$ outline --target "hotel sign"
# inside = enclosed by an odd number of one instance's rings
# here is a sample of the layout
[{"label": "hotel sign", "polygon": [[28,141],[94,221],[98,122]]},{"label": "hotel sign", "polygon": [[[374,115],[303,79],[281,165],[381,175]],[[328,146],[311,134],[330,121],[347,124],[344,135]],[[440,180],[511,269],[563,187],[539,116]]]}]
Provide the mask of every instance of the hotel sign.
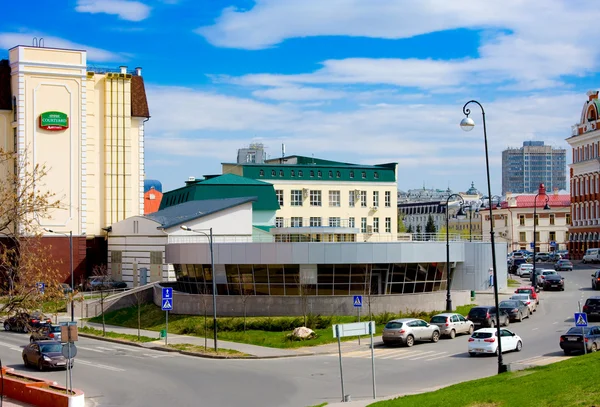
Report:
[{"label": "hotel sign", "polygon": [[48,111],[40,114],[39,119],[39,127],[46,130],[53,131],[57,131],[64,130],[69,128],[69,122],[67,114],[61,112],[55,111]]}]

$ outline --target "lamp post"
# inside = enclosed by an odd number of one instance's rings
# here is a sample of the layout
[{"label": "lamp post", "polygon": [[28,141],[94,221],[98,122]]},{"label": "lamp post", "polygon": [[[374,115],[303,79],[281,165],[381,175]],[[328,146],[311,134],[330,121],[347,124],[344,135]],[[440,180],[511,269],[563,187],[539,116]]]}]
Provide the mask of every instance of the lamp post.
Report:
[{"label": "lamp post", "polygon": [[[492,261],[494,297],[496,313],[496,321],[498,345],[498,373],[502,373],[507,371],[507,366],[503,364],[500,330],[500,324],[498,290],[498,284],[495,247],[493,216],[492,206],[490,201],[489,210],[490,230],[492,257]],[[483,106],[477,100],[469,100],[463,107],[463,113],[467,116],[461,120],[460,127],[465,131],[470,131],[475,127],[475,123],[470,117],[469,119],[470,110],[467,106],[472,103],[476,104],[481,108],[483,124],[483,129],[486,164],[486,169],[488,193],[488,197],[492,200],[488,147],[486,127],[485,114]]]},{"label": "lamp post", "polygon": [[474,211],[477,215],[479,213],[479,209],[477,206],[474,210],[473,207],[473,203],[472,203],[468,206],[469,216],[469,241],[472,242],[472,215]]},{"label": "lamp post", "polygon": [[63,235],[69,237],[70,270],[71,290],[71,294],[70,292],[71,298],[71,322],[75,321],[74,320],[74,301],[73,297],[74,291],[74,281],[73,258],[73,252],[72,235],[72,231],[68,231],[70,233],[58,232],[51,229],[43,229],[49,232]]},{"label": "lamp post", "polygon": [[201,234],[205,236],[209,239],[209,244],[211,263],[212,285],[212,294],[213,316],[213,334],[214,350],[216,354],[218,352],[217,339],[217,321],[216,298],[216,283],[214,263],[213,244],[213,236],[212,227],[208,229],[203,229],[209,231],[208,234],[200,229],[193,229],[187,226],[183,225],[179,227],[185,231]]},{"label": "lamp post", "polygon": [[458,194],[451,194],[446,201],[446,272],[447,276],[446,280],[447,285],[446,290],[446,311],[452,311],[452,304],[450,286],[450,261],[449,238],[449,203],[452,198],[456,197],[461,202],[459,210],[457,213],[457,218],[464,217],[463,204],[464,206],[464,199]]},{"label": "lamp post", "polygon": [[539,196],[545,196],[545,204],[543,208],[545,210],[550,210],[550,206],[548,205],[549,197],[546,193],[544,185],[540,184],[538,192],[535,196],[534,201],[534,210],[533,245],[533,266],[531,279],[532,287],[537,288],[536,273],[536,244],[537,246],[536,237],[537,215],[537,201]]}]

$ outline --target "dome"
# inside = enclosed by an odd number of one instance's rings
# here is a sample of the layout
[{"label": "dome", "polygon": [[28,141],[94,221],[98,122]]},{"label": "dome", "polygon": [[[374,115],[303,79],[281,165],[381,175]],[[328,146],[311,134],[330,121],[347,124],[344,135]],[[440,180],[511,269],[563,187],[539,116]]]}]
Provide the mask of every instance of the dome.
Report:
[{"label": "dome", "polygon": [[466,192],[467,195],[480,195],[479,191],[474,187],[474,181],[473,183],[472,181],[471,186]]},{"label": "dome", "polygon": [[160,181],[156,180],[149,179],[145,179],[144,182],[144,194],[152,188],[162,193],[162,184]]}]

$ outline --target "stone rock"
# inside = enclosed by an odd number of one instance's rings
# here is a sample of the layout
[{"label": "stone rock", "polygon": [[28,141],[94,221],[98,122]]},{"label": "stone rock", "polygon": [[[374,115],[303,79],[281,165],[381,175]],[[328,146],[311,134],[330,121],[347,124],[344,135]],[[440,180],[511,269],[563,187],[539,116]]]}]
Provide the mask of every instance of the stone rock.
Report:
[{"label": "stone rock", "polygon": [[306,327],[298,327],[293,330],[292,335],[295,338],[301,339],[301,340],[314,338],[316,336],[315,332],[311,329]]}]

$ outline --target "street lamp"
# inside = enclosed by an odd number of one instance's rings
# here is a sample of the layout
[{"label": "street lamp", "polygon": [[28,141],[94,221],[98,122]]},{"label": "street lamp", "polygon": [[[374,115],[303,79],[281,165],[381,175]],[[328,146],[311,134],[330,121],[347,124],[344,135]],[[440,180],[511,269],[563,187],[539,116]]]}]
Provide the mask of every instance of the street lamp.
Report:
[{"label": "street lamp", "polygon": [[459,210],[456,215],[457,218],[464,218],[465,216],[464,209],[463,211],[464,199],[458,194],[453,194],[447,197],[446,204],[446,272],[447,276],[446,280],[447,284],[446,291],[447,289],[446,298],[446,311],[452,311],[452,304],[450,288],[450,261],[449,238],[449,203],[452,198],[456,197],[461,202]]},{"label": "street lamp", "polygon": [[536,237],[537,215],[537,201],[539,196],[545,196],[545,204],[543,208],[545,210],[549,210],[551,209],[548,203],[549,201],[549,197],[546,193],[544,185],[540,184],[538,192],[535,196],[534,201],[534,217],[533,240],[533,267],[531,279],[532,283],[532,287],[537,288],[536,273],[536,244],[537,246]]},{"label": "street lamp", "polygon": [[74,320],[74,301],[73,297],[74,293],[74,284],[73,255],[72,232],[70,230],[68,234],[63,232],[58,232],[51,229],[43,229],[51,233],[60,234],[69,237],[69,243],[70,265],[71,291],[70,296],[71,294],[71,322],[75,321]]},{"label": "street lamp", "polygon": [[181,225],[180,228],[185,231],[201,234],[205,236],[209,239],[209,243],[211,262],[212,286],[212,292],[213,314],[213,334],[214,350],[216,354],[218,352],[217,339],[217,321],[216,298],[216,283],[214,263],[213,246],[213,235],[212,228],[204,229],[209,231],[208,234],[201,229],[193,229],[185,225]]},{"label": "street lamp", "polygon": [[[496,320],[498,347],[498,373],[502,373],[507,371],[507,366],[503,364],[500,328],[500,315],[498,293],[498,284],[495,247],[493,215],[492,205],[490,200],[489,210],[490,230],[492,257],[493,281],[495,307],[496,309]],[[484,107],[477,100],[469,100],[463,107],[463,113],[467,116],[461,120],[460,127],[465,131],[470,131],[475,127],[475,122],[469,116],[471,111],[466,107],[473,102],[481,108],[483,123],[483,130],[485,151],[486,165],[488,196],[492,200],[490,173],[488,148],[486,126]]]}]

